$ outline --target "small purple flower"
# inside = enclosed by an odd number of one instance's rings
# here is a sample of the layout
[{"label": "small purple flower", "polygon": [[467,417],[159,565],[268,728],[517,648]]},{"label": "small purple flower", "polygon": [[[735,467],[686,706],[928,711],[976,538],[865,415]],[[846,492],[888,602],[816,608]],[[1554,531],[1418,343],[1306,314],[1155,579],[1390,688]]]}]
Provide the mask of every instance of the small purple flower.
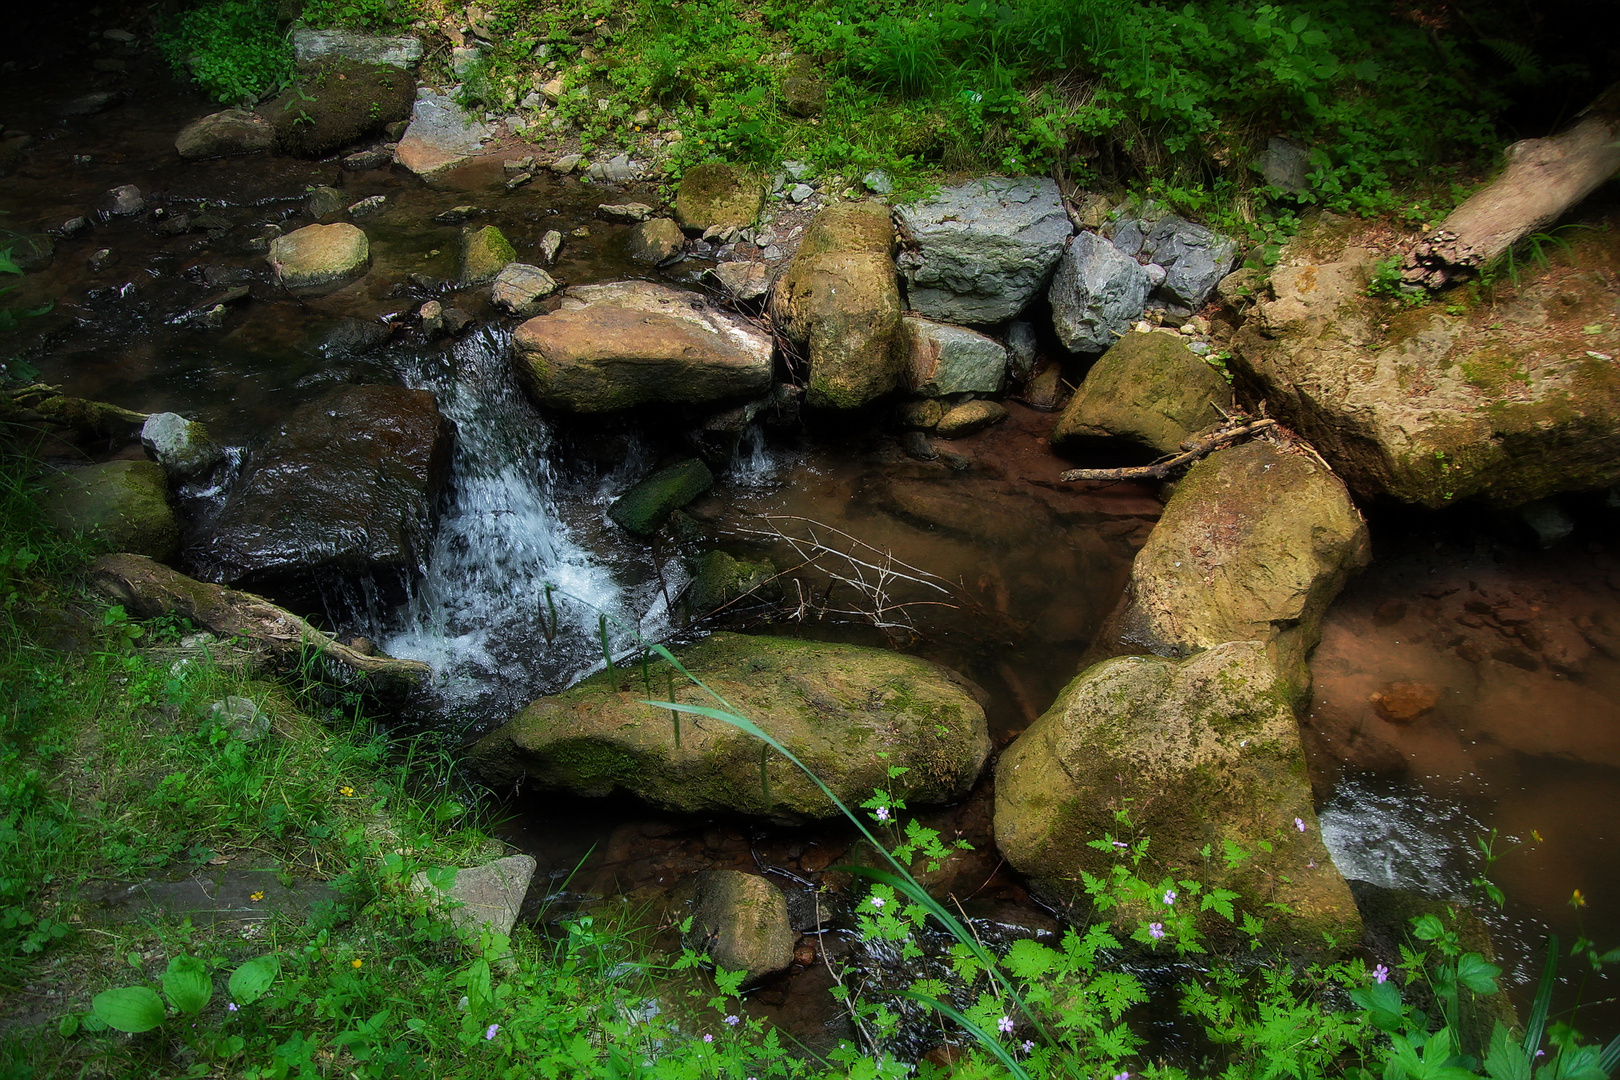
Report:
[{"label": "small purple flower", "polygon": [[493,1040],[500,1028],[500,1024],[490,1024],[487,1028],[484,1035],[485,1041]]},{"label": "small purple flower", "polygon": [[872,906],[876,909],[880,909],[885,905],[885,901],[882,897],[874,896],[870,898]]},{"label": "small purple flower", "polygon": [[1155,940],[1162,939],[1165,935],[1163,924],[1159,922],[1151,922],[1148,929],[1151,938]]},{"label": "small purple flower", "polygon": [[1021,1045],[1022,1052],[1027,1055],[1035,1048],[1035,1044],[1033,1040],[1025,1040]]},{"label": "small purple flower", "polygon": [[1373,971],[1373,978],[1375,983],[1382,984],[1386,982],[1390,973],[1388,968],[1382,964],[1378,964]]},{"label": "small purple flower", "polygon": [[736,1026],[740,1021],[740,1016],[733,1014],[725,1017],[723,1022],[730,1026]]},{"label": "small purple flower", "polygon": [[1120,849],[1124,849],[1129,846],[1124,842],[1118,841],[1112,841],[1113,847]]},{"label": "small purple flower", "polygon": [[1113,1080],[1129,1080],[1130,1073],[1126,1072],[1114,1075]]},{"label": "small purple flower", "polygon": [[880,806],[874,811],[874,815],[878,821],[883,822],[890,820],[890,810],[886,807]]},{"label": "small purple flower", "polygon": [[709,1033],[705,1033],[703,1036],[703,1043],[712,1043],[714,1039],[713,1035]]},{"label": "small purple flower", "polygon": [[1003,1015],[998,1022],[998,1029],[1004,1034],[1010,1034],[1014,1029],[1014,1021],[1008,1016]]},{"label": "small purple flower", "polygon": [[1177,893],[1173,890],[1167,890],[1164,894],[1163,899],[1163,903],[1168,906],[1173,904],[1177,898]]},{"label": "small purple flower", "polygon": [[236,1012],[240,1010],[237,1004],[232,1002],[227,1005],[228,1012]]},{"label": "small purple flower", "polygon": [[1296,829],[1302,833],[1306,832],[1306,825],[1301,818],[1295,817],[1294,822]]}]

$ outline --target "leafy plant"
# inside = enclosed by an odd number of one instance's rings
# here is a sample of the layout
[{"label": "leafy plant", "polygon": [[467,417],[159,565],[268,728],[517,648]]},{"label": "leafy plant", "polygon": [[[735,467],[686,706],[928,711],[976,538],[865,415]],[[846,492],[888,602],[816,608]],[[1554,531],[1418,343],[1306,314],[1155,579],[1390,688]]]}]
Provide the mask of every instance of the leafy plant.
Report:
[{"label": "leafy plant", "polygon": [[292,71],[292,49],[286,35],[278,25],[276,0],[205,0],[162,25],[155,39],[161,51],[177,72],[190,76],[218,101],[230,104],[254,103],[279,88]]}]

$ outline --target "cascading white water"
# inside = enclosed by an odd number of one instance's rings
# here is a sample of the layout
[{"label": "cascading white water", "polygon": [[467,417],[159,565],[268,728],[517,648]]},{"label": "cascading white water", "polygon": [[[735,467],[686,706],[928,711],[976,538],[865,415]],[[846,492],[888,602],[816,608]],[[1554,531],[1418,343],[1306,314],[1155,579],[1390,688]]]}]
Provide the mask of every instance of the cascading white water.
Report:
[{"label": "cascading white water", "polygon": [[[393,656],[427,661],[436,672],[436,707],[446,718],[464,725],[499,720],[541,694],[562,688],[602,664],[601,617],[606,616],[610,648],[617,654],[636,645],[638,634],[657,640],[668,626],[664,597],[657,583],[625,583],[612,570],[613,553],[588,550],[563,520],[558,507],[559,480],[550,460],[551,431],[514,383],[507,354],[509,334],[488,327],[459,340],[446,353],[401,358],[398,365],[407,384],[435,393],[440,410],[457,425],[449,497],[417,589],[395,617],[381,644]],[[594,492],[573,492],[570,498],[590,500]]]}]

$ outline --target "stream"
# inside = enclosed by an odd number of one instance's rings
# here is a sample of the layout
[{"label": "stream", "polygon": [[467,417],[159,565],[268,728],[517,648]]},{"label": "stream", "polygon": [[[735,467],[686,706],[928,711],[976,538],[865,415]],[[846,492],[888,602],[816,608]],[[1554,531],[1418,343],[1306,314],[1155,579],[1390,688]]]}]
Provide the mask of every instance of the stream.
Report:
[{"label": "stream", "polygon": [[[600,201],[659,201],[652,189],[603,190],[549,177],[507,192],[498,155],[456,171],[434,188],[390,170],[341,174],[334,164],[278,159],[182,163],[171,150],[175,131],[209,107],[154,73],[107,113],[61,121],[51,107],[74,88],[11,73],[4,123],[36,134],[33,169],[0,181],[5,227],[37,232],[82,214],[95,219],[88,233],[60,240],[53,263],[22,280],[14,300],[56,306],[21,332],[19,358],[69,393],[146,412],[175,411],[207,424],[218,438],[248,455],[290,411],[340,383],[395,383],[431,391],[456,428],[454,461],[437,533],[408,599],[393,605],[358,580],[324,590],[332,628],[371,637],[389,654],[428,661],[438,678],[399,721],[468,739],[603,665],[603,628],[616,655],[634,655],[639,640],[685,639],[724,626],[899,648],[958,669],[989,692],[991,736],[1000,750],[1051,704],[1117,599],[1161,504],[1155,489],[1126,483],[1084,492],[1054,482],[1065,464],[1044,443],[1054,416],[1011,403],[1008,422],[950,444],[951,463],[910,460],[880,422],[745,430],[716,488],[689,512],[727,550],[799,568],[797,591],[694,624],[680,601],[687,551],[647,546],[607,521],[610,501],[676,450],[678,431],[649,417],[576,421],[541,413],[518,390],[507,353],[510,333],[476,289],[458,295],[480,324],[451,342],[431,343],[409,328],[367,352],[333,344],[343,319],[394,320],[421,301],[394,289],[409,273],[454,278],[456,229],[430,224],[441,210],[475,201],[529,259],[543,231],[590,229],[564,247],[555,275],[570,284],[653,275],[621,256],[629,227],[596,218]],[[1326,843],[1346,876],[1446,899],[1476,899],[1477,839],[1494,833],[1505,909],[1488,917],[1512,987],[1528,998],[1548,930],[1620,945],[1620,559],[1610,507],[1579,505],[1573,532],[1547,552],[1482,517],[1374,514],[1375,563],[1334,604],[1313,662],[1315,700],[1303,728]],[[503,837],[540,861],[546,917],[616,894],[650,902],[696,870],[727,867],[772,873],[784,887],[816,880],[852,847],[847,830],[672,817],[625,799],[589,800],[533,793],[505,799]],[[375,266],[361,283],[319,300],[295,300],[272,286],[262,256],[243,248],[259,227],[297,215],[307,185],[339,181],[352,199],[386,194],[387,209],[366,223]],[[988,771],[969,799],[920,814],[924,822],[974,845],[936,879],[993,935],[1048,935],[1058,928],[994,855]],[[825,964],[803,962],[753,995],[749,1007],[813,1046],[840,1033]],[[223,236],[162,236],[141,220],[93,214],[105,190],[130,182],[167,207],[205,205],[232,223]],[[1581,1024],[1603,1036],[1620,1028],[1612,978],[1585,984]],[[185,316],[228,282],[252,290],[216,330]],[[857,948],[835,908],[820,921],[829,956]],[[827,590],[855,560],[885,569],[865,589]],[[689,259],[660,279],[691,287],[707,263]],[[1581,972],[1565,964],[1566,1000],[1573,1000]],[[92,271],[89,256],[106,247],[117,262]],[[927,1050],[926,1032],[909,1031],[906,1049]]]}]

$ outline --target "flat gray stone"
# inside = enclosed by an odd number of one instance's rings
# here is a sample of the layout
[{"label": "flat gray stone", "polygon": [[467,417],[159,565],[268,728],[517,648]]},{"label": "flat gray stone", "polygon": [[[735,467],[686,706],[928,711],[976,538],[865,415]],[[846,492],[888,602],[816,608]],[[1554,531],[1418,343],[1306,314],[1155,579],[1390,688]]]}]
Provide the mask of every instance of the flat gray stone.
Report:
[{"label": "flat gray stone", "polygon": [[909,346],[908,383],[913,392],[926,397],[941,397],[967,392],[996,394],[1002,387],[1008,363],[1007,348],[995,339],[968,329],[926,319],[907,316],[903,321]]},{"label": "flat gray stone", "polygon": [[436,888],[425,871],[412,876],[411,887],[418,892],[436,897],[455,905],[448,909],[448,919],[463,936],[475,936],[486,928],[499,935],[509,935],[520,912],[538,863],[531,856],[520,854],[498,859],[483,865],[457,871],[452,885],[446,891]]},{"label": "flat gray stone", "polygon": [[291,37],[296,63],[300,66],[306,66],[319,60],[341,58],[365,64],[392,66],[403,69],[414,67],[423,57],[423,45],[417,38],[407,35],[390,36],[361,34],[335,29],[314,29],[298,25],[292,30]]},{"label": "flat gray stone", "polygon": [[337,904],[340,895],[325,881],[298,881],[285,885],[276,869],[235,869],[207,867],[175,880],[149,879],[94,888],[86,892],[88,916],[111,922],[139,921],[158,913],[172,918],[189,918],[194,925],[213,925],[221,922],[260,923],[279,916],[306,918],[321,904]]},{"label": "flat gray stone", "polygon": [[1152,286],[1146,268],[1096,233],[1082,232],[1074,238],[1058,265],[1050,291],[1054,328],[1065,349],[1079,353],[1102,352],[1111,346],[1141,314]]},{"label": "flat gray stone", "polygon": [[419,93],[410,123],[395,152],[396,160],[421,177],[428,178],[464,162],[480,150],[484,140],[492,133],[492,128],[476,116],[462,109],[448,94]]},{"label": "flat gray stone", "polygon": [[897,260],[907,283],[910,306],[927,317],[955,323],[988,324],[1012,318],[1046,285],[1072,231],[1053,180],[1042,178],[1003,179],[991,177],[948,188],[928,200],[896,208],[895,217],[915,246]]},{"label": "flat gray stone", "polygon": [[560,286],[545,270],[533,265],[514,262],[508,264],[499,271],[492,285],[492,300],[499,308],[516,317],[529,318],[539,313],[541,302],[557,290]]}]

